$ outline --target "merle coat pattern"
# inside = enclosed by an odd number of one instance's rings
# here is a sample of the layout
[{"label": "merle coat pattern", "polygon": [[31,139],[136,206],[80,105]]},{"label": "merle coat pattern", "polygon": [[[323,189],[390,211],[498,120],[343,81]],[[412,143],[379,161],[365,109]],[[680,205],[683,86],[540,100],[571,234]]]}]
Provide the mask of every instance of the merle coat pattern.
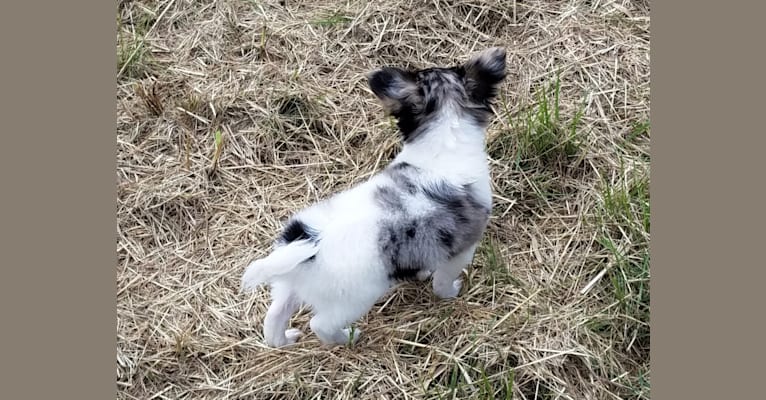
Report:
[{"label": "merle coat pattern", "polygon": [[302,332],[288,328],[289,319],[301,304],[308,304],[314,313],[309,326],[324,344],[340,344],[358,340],[361,331],[348,329],[397,281],[414,278],[424,280],[432,276],[434,293],[441,298],[456,297],[461,287],[460,272],[469,265],[489,219],[492,203],[484,137],[498,85],[505,78],[505,50],[492,47],[474,56],[466,64],[445,68],[430,68],[413,71],[392,67],[381,68],[368,75],[369,86],[388,112],[395,117],[404,143],[402,150],[388,167],[362,184],[305,208],[290,218],[269,255],[250,263],[242,278],[244,288],[251,289],[263,283],[270,284],[273,301],[264,320],[264,339],[271,347],[294,343]]}]

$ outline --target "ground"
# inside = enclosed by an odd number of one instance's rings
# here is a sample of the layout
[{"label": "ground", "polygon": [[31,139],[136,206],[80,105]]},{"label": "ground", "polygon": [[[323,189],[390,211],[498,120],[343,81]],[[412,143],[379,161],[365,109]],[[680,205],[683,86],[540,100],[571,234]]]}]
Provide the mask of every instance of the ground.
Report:
[{"label": "ground", "polygon": [[[122,0],[117,14],[117,235],[117,386],[119,399],[343,398],[348,399],[440,398],[515,399],[650,399],[649,345],[649,134],[649,7],[647,1],[541,0],[256,1]],[[365,334],[355,347],[324,348],[310,332],[293,347],[274,351],[262,344],[261,325],[269,298],[267,292],[239,293],[240,279],[246,263],[268,251],[282,220],[294,210],[370,177],[392,158],[400,146],[394,126],[366,85],[365,73],[383,64],[422,67],[460,63],[473,52],[498,44],[508,51],[508,72],[487,137],[495,203],[490,225],[457,300],[437,301],[425,283],[405,283],[381,300],[358,324]],[[291,325],[308,332],[308,315],[303,310]]]}]

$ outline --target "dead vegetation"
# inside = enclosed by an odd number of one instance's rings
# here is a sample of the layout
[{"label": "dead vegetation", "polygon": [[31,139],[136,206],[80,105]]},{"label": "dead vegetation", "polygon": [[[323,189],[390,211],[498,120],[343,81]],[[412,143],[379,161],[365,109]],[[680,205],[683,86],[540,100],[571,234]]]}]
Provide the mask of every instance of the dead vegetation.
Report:
[{"label": "dead vegetation", "polygon": [[[306,399],[310,398],[649,399],[649,9],[647,1],[452,0],[372,2],[127,0],[119,4],[117,51],[118,232],[117,249],[117,398],[221,399],[238,398]],[[282,220],[293,210],[369,177],[393,157],[399,146],[394,127],[367,88],[364,73],[383,64],[422,66],[455,63],[492,44],[507,47],[509,74],[487,139],[495,193],[492,222],[457,301],[437,301],[424,284],[406,284],[386,296],[359,325],[366,333],[356,348],[322,348],[311,333],[290,349],[272,350],[261,345],[261,324],[268,294],[243,295],[237,291],[245,262],[266,251]],[[308,317],[304,312],[294,319],[293,325],[307,331]]]}]

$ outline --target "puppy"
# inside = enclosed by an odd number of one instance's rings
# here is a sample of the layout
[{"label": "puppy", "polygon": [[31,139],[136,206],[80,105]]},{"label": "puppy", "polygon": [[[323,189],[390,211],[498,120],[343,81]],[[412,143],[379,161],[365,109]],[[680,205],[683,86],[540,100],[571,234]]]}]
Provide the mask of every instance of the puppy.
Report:
[{"label": "puppy", "polygon": [[410,71],[392,67],[378,69],[367,76],[371,90],[379,98],[387,112],[396,118],[403,141],[403,149],[386,168],[364,183],[301,210],[289,219],[269,255],[250,263],[242,278],[243,289],[253,289],[262,284],[270,284],[273,301],[265,317],[263,332],[267,345],[277,347],[294,343],[302,332],[288,328],[289,319],[301,304],[309,304],[312,310],[310,328],[324,344],[355,343],[361,332],[349,326],[366,314],[391,286],[401,280],[433,278],[432,287],[436,296],[447,299],[457,296],[461,288],[460,273],[469,265],[489,219],[492,203],[489,171],[485,151],[485,131],[492,113],[491,103],[505,74],[506,54],[503,48],[490,48],[474,56],[463,65]]}]

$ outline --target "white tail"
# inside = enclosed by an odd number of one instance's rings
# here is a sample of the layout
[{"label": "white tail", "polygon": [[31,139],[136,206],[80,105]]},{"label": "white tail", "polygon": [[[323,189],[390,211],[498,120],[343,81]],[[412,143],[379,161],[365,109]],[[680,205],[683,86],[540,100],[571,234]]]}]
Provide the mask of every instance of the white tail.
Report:
[{"label": "white tail", "polygon": [[261,284],[270,282],[273,278],[287,273],[293,270],[297,265],[315,255],[319,249],[316,244],[305,240],[296,241],[276,249],[266,257],[256,260],[250,263],[242,277],[242,288],[252,290]]}]

